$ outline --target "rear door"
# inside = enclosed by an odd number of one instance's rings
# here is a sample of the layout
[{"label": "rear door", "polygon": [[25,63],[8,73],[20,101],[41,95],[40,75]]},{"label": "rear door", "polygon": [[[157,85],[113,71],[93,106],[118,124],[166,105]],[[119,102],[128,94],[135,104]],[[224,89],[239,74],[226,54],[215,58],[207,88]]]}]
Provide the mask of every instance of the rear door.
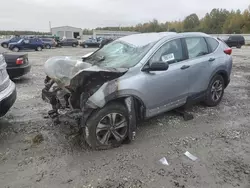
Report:
[{"label": "rear door", "polygon": [[[209,81],[214,70],[215,65],[216,65],[219,60],[215,54],[214,51],[216,51],[217,47],[218,47],[219,43],[218,41],[212,38],[196,37],[189,37],[185,39],[187,47],[189,61],[190,67],[190,75],[188,79],[189,81],[190,95],[193,96],[198,96],[205,93],[208,86]],[[212,42],[213,46],[214,47],[209,47],[211,46],[207,44]]]},{"label": "rear door", "polygon": [[239,37],[237,36],[230,36],[228,40],[228,43],[230,47],[238,46],[239,42]]}]

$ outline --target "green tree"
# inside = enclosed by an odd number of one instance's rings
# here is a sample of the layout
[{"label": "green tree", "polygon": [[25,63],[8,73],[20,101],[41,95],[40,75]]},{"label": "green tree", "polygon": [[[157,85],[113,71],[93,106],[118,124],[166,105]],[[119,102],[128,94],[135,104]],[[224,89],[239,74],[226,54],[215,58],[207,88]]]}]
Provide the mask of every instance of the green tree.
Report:
[{"label": "green tree", "polygon": [[183,27],[184,25],[184,30],[187,31],[193,31],[199,27],[200,22],[198,17],[197,14],[192,14],[188,16],[184,19]]}]

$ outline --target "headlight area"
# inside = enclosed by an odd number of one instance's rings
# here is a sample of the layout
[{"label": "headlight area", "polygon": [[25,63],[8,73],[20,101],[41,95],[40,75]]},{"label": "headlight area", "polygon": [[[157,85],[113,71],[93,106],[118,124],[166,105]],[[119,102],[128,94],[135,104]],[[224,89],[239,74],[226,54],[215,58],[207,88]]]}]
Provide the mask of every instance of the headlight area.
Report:
[{"label": "headlight area", "polygon": [[59,123],[59,115],[68,115],[68,117],[75,119],[76,119],[82,116],[81,115],[80,105],[74,105],[76,104],[80,104],[73,100],[71,99],[76,99],[73,92],[72,94],[67,88],[61,89],[63,88],[59,87],[55,81],[51,79],[47,76],[44,82],[45,83],[45,87],[42,91],[42,99],[46,102],[50,104],[51,104],[52,108],[48,113],[49,116],[53,119],[55,123]]},{"label": "headlight area", "polygon": [[45,87],[42,91],[42,99],[47,102],[51,104],[53,110],[64,109],[72,107],[70,105],[69,99],[71,94],[67,91],[60,88],[55,81],[54,81],[48,77],[47,76],[44,82],[45,82]]}]

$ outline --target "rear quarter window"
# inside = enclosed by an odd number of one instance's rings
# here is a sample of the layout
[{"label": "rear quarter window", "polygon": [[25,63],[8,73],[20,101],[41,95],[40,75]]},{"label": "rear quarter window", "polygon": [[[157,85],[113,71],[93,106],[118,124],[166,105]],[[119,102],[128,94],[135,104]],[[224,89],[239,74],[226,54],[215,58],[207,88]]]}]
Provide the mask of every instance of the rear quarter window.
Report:
[{"label": "rear quarter window", "polygon": [[217,48],[219,45],[219,43],[216,39],[208,37],[207,36],[206,40],[210,48],[211,52],[214,52]]}]

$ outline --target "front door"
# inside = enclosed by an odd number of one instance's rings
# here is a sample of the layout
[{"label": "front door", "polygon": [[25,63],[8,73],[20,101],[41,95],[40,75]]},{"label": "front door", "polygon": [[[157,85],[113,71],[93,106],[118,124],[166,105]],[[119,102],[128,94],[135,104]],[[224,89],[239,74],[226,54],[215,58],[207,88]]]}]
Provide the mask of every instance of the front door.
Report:
[{"label": "front door", "polygon": [[24,39],[23,43],[22,47],[23,45],[22,49],[27,50],[31,48],[31,39]]},{"label": "front door", "polygon": [[145,93],[147,100],[148,107],[147,114],[150,117],[165,111],[170,110],[185,104],[189,93],[189,82],[188,78],[190,73],[189,70],[190,66],[187,60],[187,55],[183,47],[181,39],[175,39],[164,44],[153,56],[150,60],[149,63],[160,61],[168,62],[169,66],[168,71],[155,71],[145,72],[147,80],[147,92]]}]

